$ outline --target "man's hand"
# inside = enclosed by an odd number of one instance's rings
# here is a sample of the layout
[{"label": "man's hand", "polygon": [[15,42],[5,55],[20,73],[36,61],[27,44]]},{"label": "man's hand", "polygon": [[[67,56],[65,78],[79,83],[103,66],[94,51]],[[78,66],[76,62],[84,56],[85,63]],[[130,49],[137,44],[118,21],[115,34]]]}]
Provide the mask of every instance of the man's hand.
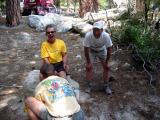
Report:
[{"label": "man's hand", "polygon": [[65,63],[64,62],[63,66],[66,71],[70,70],[69,69],[69,65]]},{"label": "man's hand", "polygon": [[51,64],[50,63],[48,58],[43,58],[42,61],[43,59],[43,63]]}]

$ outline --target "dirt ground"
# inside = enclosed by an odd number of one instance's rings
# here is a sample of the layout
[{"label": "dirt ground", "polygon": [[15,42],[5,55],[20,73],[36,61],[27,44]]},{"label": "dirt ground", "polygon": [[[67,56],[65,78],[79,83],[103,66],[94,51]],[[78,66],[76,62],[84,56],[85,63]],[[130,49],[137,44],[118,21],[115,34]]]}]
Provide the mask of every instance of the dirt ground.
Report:
[{"label": "dirt ground", "polygon": [[[131,57],[131,51],[127,50],[127,46],[119,45],[113,38],[114,47],[111,61],[110,62],[110,75],[115,79],[111,83],[114,94],[109,96],[106,95],[102,89],[102,68],[98,62],[94,64],[95,68],[94,72],[93,89],[89,96],[89,100],[83,103],[80,103],[86,115],[86,119],[91,120],[160,120],[160,97],[159,77],[157,73],[156,76],[157,84],[153,87],[149,85],[149,77],[144,71],[141,66],[135,67],[135,64]],[[17,113],[16,107],[11,109],[10,108],[15,101],[19,103],[23,103],[23,88],[22,83],[26,77],[27,73],[33,69],[39,69],[41,64],[40,55],[40,45],[45,36],[45,32],[38,32],[33,28],[31,28],[27,25],[26,20],[28,18],[25,18],[20,26],[12,28],[8,28],[4,26],[4,22],[5,21],[1,20],[0,31],[0,118],[3,118],[3,120],[24,120],[28,118],[21,118]],[[80,89],[83,93],[86,89],[85,70],[85,59],[84,59],[82,42],[83,38],[81,38],[79,34],[69,32],[61,34],[57,33],[57,37],[62,39],[66,42],[68,50],[68,60],[70,68],[69,72],[74,80],[78,81],[80,85]],[[31,64],[35,63],[34,66]]]}]

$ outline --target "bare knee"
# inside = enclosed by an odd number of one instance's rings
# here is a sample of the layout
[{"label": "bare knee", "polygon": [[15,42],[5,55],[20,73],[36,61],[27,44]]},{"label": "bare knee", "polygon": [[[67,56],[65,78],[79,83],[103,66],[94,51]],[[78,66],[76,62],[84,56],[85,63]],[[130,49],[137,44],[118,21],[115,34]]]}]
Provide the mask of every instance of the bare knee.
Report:
[{"label": "bare knee", "polygon": [[24,101],[27,106],[34,98],[32,97],[27,97],[27,99],[26,97]]}]

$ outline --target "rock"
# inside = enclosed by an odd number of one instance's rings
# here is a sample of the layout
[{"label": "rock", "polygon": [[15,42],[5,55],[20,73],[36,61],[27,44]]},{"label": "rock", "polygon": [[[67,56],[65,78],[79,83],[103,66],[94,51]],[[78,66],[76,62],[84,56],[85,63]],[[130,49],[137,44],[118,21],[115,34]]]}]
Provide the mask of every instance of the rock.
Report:
[{"label": "rock", "polygon": [[78,32],[79,33],[83,36],[85,36],[86,33],[92,29],[92,25],[89,24],[85,22],[77,22],[79,23],[74,23],[72,27],[74,31]]},{"label": "rock", "polygon": [[105,11],[101,11],[97,13],[93,13],[89,12],[85,14],[83,20],[85,21],[89,21],[91,23],[95,22],[93,21],[106,20],[106,17],[111,20],[116,20],[120,18],[121,16],[127,12],[127,8],[125,7],[121,7],[123,8],[120,8],[116,9],[118,8],[109,9]]},{"label": "rock", "polygon": [[80,96],[78,101],[81,103],[91,103],[93,100],[94,99],[90,97],[90,94],[80,91]]},{"label": "rock", "polygon": [[56,25],[57,32],[63,32],[61,33],[69,31],[72,27],[72,23],[73,24],[71,19],[66,17],[63,17],[61,22],[60,23]]},{"label": "rock", "polygon": [[122,23],[121,21],[115,21],[113,25],[115,27],[121,27]]},{"label": "rock", "polygon": [[10,74],[6,76],[6,79],[11,81],[12,80],[18,75],[15,73],[10,73]]},{"label": "rock", "polygon": [[85,14],[83,20],[85,21],[89,21],[91,23],[95,22],[93,21],[105,20],[106,18],[106,12],[104,11],[102,12],[96,13],[88,12]]},{"label": "rock", "polygon": [[80,54],[76,55],[77,60],[78,59],[81,59],[82,58]]},{"label": "rock", "polygon": [[7,98],[0,101],[0,108],[3,108],[7,106],[9,102],[10,101],[14,101],[12,100],[17,99],[17,96],[13,95],[9,96]]},{"label": "rock", "polygon": [[20,40],[20,42],[27,43],[31,43],[32,36],[28,33],[26,32],[20,32],[16,33],[17,36],[17,40]]},{"label": "rock", "polygon": [[109,61],[109,66],[111,71],[116,72],[118,69],[118,63],[119,65],[118,61],[111,61],[110,63]]},{"label": "rock", "polygon": [[126,74],[122,77],[124,77],[124,79],[131,80],[133,78],[130,74]]},{"label": "rock", "polygon": [[34,56],[35,58],[39,58],[40,56],[36,54]]},{"label": "rock", "polygon": [[61,16],[55,13],[49,13],[44,16],[34,15],[29,15],[29,23],[28,21],[29,26],[36,28],[37,31],[44,31],[46,26],[49,24],[53,24],[55,27],[58,33],[59,32],[66,32],[72,28],[72,17],[69,17]]},{"label": "rock", "polygon": [[24,91],[24,95],[27,96],[33,96],[34,94],[35,87],[37,86],[40,81],[39,80],[39,75],[40,71],[38,70],[34,70],[30,72],[29,72],[26,78],[25,79],[24,83],[23,81]]},{"label": "rock", "polygon": [[43,31],[48,24],[53,24],[53,20],[47,17],[36,15],[29,15],[28,19],[28,23],[30,27],[36,28],[37,31]]},{"label": "rock", "polygon": [[124,8],[120,8],[116,9],[118,8],[108,9],[107,12],[108,19],[115,20],[119,19],[120,17],[128,11],[127,8],[123,7]]},{"label": "rock", "polygon": [[87,120],[113,120],[113,118],[110,113],[111,113],[111,110],[108,103],[104,102],[98,103],[93,102],[95,103],[90,103],[93,105],[90,106],[90,110],[92,114],[91,116],[87,116],[86,119]]},{"label": "rock", "polygon": [[34,70],[36,65],[36,61],[31,61],[29,63],[31,68],[33,69],[31,70]]},{"label": "rock", "polygon": [[125,63],[121,66],[123,70],[130,70],[131,69],[131,65],[129,63]]},{"label": "rock", "polygon": [[6,71],[4,72],[0,72],[0,75],[4,75],[9,72],[9,67],[7,66],[1,66],[0,69],[0,71]]},{"label": "rock", "polygon": [[22,100],[18,99],[17,99],[13,101],[12,102],[10,106],[9,104],[9,111],[8,111],[10,114],[10,119],[13,120],[28,120],[28,118],[27,114],[24,110],[24,102]]},{"label": "rock", "polygon": [[113,0],[114,4],[116,4],[117,8],[126,7],[128,6],[128,0]]},{"label": "rock", "polygon": [[15,58],[17,56],[17,52],[14,50],[10,52],[9,58]]},{"label": "rock", "polygon": [[160,112],[156,111],[158,112],[155,112],[154,116],[155,118],[155,120],[160,120]]},{"label": "rock", "polygon": [[145,119],[141,114],[136,111],[132,110],[130,106],[128,105],[124,110],[115,112],[115,120],[145,120]]}]

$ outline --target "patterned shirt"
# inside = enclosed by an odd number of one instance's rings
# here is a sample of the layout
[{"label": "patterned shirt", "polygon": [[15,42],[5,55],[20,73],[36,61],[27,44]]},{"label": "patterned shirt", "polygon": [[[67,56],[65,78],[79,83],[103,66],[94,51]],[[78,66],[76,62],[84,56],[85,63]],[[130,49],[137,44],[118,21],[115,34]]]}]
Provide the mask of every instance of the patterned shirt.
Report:
[{"label": "patterned shirt", "polygon": [[47,78],[39,83],[35,90],[35,96],[36,98],[44,103],[48,111],[52,116],[61,117],[71,115],[79,111],[80,110],[80,106],[77,101],[75,97],[75,96],[74,92],[72,88],[66,79],[56,76],[51,76]]}]

